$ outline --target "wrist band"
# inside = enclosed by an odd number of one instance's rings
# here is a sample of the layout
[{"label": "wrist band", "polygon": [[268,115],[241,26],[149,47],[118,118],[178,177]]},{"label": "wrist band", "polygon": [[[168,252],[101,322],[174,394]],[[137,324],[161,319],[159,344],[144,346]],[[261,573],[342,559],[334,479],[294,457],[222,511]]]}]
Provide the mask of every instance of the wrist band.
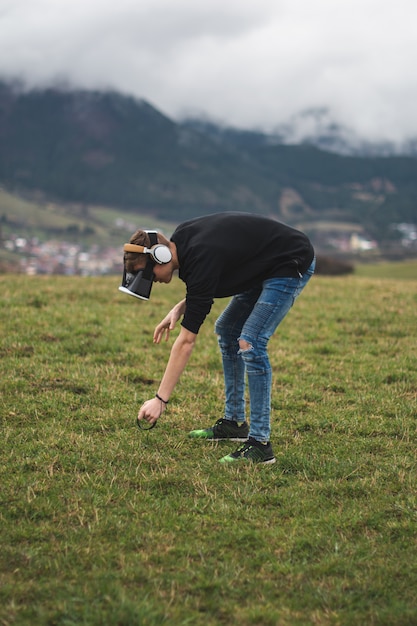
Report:
[{"label": "wrist band", "polygon": [[155,397],[158,399],[166,405],[170,402],[165,400],[157,393],[156,392]]}]

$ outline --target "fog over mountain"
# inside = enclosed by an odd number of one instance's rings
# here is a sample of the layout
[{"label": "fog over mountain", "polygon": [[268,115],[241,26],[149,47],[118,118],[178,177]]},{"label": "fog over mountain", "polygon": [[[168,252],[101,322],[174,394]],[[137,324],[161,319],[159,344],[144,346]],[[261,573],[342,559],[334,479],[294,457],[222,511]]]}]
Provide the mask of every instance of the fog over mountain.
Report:
[{"label": "fog over mountain", "polygon": [[[315,146],[328,151],[343,155],[370,156],[392,156],[396,155],[417,156],[417,137],[411,136],[400,141],[376,139],[370,140],[357,134],[354,129],[336,121],[332,116],[331,111],[325,107],[306,110],[290,116],[288,120],[276,126],[272,131],[268,132],[252,129],[253,133],[258,133],[266,143],[273,144],[296,145],[306,144]],[[198,127],[211,127],[212,131],[221,134],[233,129],[233,127],[212,121],[207,116],[185,118],[185,122]],[[235,129],[235,131],[247,131],[251,133],[251,129]]]},{"label": "fog over mountain", "polygon": [[[172,119],[206,116],[222,125],[281,134],[289,141],[303,141],[313,131],[305,129],[316,116],[305,112],[328,110],[331,122],[338,127],[336,135],[359,143],[393,143],[396,151],[405,143],[417,137],[415,61],[417,54],[415,31],[417,5],[414,0],[314,0],[257,0],[211,0],[210,4],[189,0],[122,0],[117,3],[107,0],[0,0],[0,76],[7,80],[18,78],[31,87],[45,87],[61,83],[77,89],[108,89],[147,100]],[[331,139],[334,129],[327,127],[324,135]],[[319,116],[323,125],[326,116]]]}]

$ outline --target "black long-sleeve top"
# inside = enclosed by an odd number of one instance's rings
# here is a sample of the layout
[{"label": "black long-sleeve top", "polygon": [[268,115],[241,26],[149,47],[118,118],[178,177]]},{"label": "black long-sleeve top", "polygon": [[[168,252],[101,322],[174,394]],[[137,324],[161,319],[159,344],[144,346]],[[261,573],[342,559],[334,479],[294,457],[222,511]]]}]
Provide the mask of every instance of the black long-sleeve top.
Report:
[{"label": "black long-sleeve top", "polygon": [[171,240],[176,244],[179,263],[179,277],[186,283],[186,310],[181,324],[187,329],[197,334],[212,306],[214,298],[231,296],[261,285],[264,280],[275,277],[297,277],[308,269],[314,257],[314,249],[307,236],[300,231],[272,219],[261,216],[236,212],[230,212],[210,215],[189,220],[179,225],[171,236]]}]

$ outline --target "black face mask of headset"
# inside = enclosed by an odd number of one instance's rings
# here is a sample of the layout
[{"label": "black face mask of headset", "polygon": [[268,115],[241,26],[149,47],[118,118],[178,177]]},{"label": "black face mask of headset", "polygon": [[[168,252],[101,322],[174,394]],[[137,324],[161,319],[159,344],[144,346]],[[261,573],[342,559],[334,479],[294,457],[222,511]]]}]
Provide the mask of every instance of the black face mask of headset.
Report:
[{"label": "black face mask of headset", "polygon": [[143,300],[149,300],[154,279],[154,274],[153,269],[155,264],[149,256],[145,268],[134,273],[126,272],[126,268],[124,268],[122,284],[119,288],[120,291]]}]

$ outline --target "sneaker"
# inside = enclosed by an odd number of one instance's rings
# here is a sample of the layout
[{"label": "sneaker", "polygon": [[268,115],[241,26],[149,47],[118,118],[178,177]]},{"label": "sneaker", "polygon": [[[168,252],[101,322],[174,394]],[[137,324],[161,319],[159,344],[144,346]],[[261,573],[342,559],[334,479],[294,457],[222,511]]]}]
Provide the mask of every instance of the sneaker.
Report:
[{"label": "sneaker", "polygon": [[220,463],[231,463],[241,461],[248,461],[256,463],[261,463],[270,464],[275,463],[276,459],[275,459],[271,443],[264,444],[250,437],[247,441],[234,452],[227,455],[220,459]]},{"label": "sneaker", "polygon": [[188,437],[193,438],[219,441],[220,440],[228,440],[238,442],[247,440],[249,431],[247,422],[238,423],[237,421],[228,420],[224,418],[219,418],[213,426],[205,429],[191,431],[188,435]]}]

